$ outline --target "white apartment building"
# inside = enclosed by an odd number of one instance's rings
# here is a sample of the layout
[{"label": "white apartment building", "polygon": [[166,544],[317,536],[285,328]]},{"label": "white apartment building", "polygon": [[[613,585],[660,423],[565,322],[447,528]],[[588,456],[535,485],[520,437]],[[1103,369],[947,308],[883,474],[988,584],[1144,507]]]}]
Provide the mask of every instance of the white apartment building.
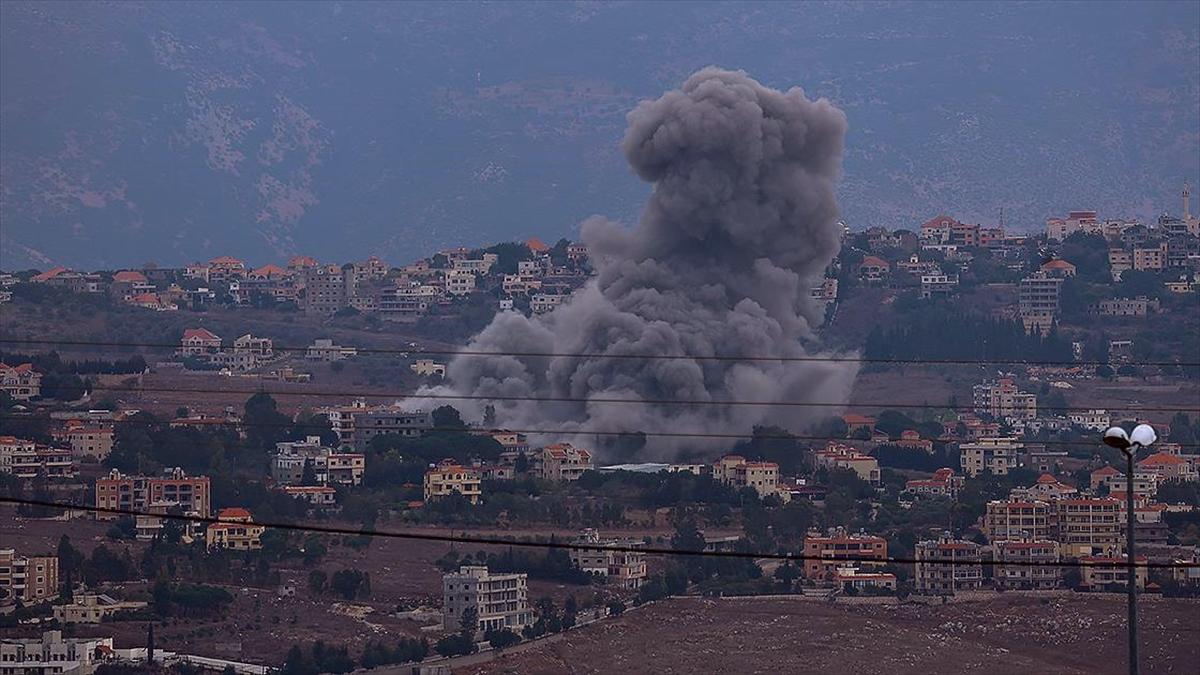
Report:
[{"label": "white apartment building", "polygon": [[477,636],[492,630],[509,629],[517,633],[534,622],[533,614],[528,605],[527,574],[491,574],[486,566],[462,566],[458,571],[443,575],[443,629],[453,632],[461,629],[462,617],[472,608],[477,612]]},{"label": "white apartment building", "polygon": [[1007,475],[1009,469],[1018,467],[1018,452],[1024,448],[1024,444],[1020,443],[1013,437],[996,437],[992,438],[982,438],[975,442],[960,444],[960,463],[964,474],[973,478],[977,477],[986,470],[995,475]]},{"label": "white apartment building", "polygon": [[447,292],[453,295],[463,295],[471,293],[475,290],[476,282],[475,274],[471,271],[459,269],[453,269],[446,272],[445,277],[445,285]]},{"label": "white apartment building", "polygon": [[647,575],[645,553],[625,550],[613,550],[619,548],[624,549],[635,548],[643,544],[642,540],[634,539],[622,540],[601,538],[597,530],[588,527],[573,543],[587,545],[593,547],[613,547],[606,550],[591,548],[569,550],[572,563],[587,573],[604,577],[611,583],[625,589],[635,590],[641,586]]},{"label": "white apartment building", "polygon": [[112,637],[100,638],[64,638],[60,630],[45,631],[39,639],[8,637],[0,638],[0,674],[35,674],[68,673],[72,675],[89,675],[95,672],[103,658],[103,654],[114,654]]}]

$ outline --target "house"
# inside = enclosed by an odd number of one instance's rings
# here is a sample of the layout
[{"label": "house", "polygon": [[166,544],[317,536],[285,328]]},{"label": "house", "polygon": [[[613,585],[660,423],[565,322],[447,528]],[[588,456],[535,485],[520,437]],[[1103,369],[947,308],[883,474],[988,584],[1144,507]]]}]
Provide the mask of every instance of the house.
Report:
[{"label": "house", "polygon": [[860,479],[877,486],[881,480],[880,467],[876,458],[862,453],[852,446],[830,441],[825,448],[814,452],[815,460],[819,468],[834,469],[846,469],[854,471]]},{"label": "house", "polygon": [[353,347],[345,347],[334,344],[333,340],[328,338],[315,339],[313,344],[307,347],[305,354],[305,359],[329,362],[334,362],[357,356],[357,349]]},{"label": "house", "polygon": [[58,559],[56,555],[40,556],[21,556],[12,548],[0,549],[0,603],[7,604],[18,601],[27,605],[56,599],[59,592],[59,578]]},{"label": "house", "polygon": [[982,530],[990,542],[1017,540],[1027,536],[1037,540],[1049,539],[1056,534],[1056,508],[1048,502],[1010,498],[1006,500],[992,500],[986,504]]},{"label": "house", "polygon": [[587,573],[606,578],[609,583],[626,590],[635,590],[643,584],[647,576],[645,554],[638,551],[618,550],[636,548],[644,544],[641,539],[602,539],[596,529],[589,528],[582,531],[573,543],[585,545],[589,548],[570,548],[570,557],[572,564]]},{"label": "house", "polygon": [[273,358],[273,341],[269,338],[257,338],[248,333],[234,340],[233,345],[233,352],[236,354],[249,354],[261,359],[268,359]]},{"label": "house", "polygon": [[68,420],[63,427],[53,432],[55,440],[70,446],[72,456],[77,457],[89,456],[99,459],[104,459],[109,455],[112,449],[114,440],[114,432],[111,426],[91,423],[81,420]]},{"label": "house", "polygon": [[534,458],[539,467],[540,477],[545,480],[556,481],[575,481],[585,472],[593,469],[592,452],[581,448],[575,448],[571,443],[556,443],[545,446],[541,451],[540,456]]},{"label": "house", "polygon": [[[1092,591],[1124,592],[1128,584],[1128,555],[1086,556],[1080,558],[1081,588]],[[1143,555],[1135,557],[1135,587],[1140,591],[1145,589],[1148,568],[1144,564],[1147,560]]]},{"label": "house", "polygon": [[61,630],[44,631],[39,638],[23,638],[7,635],[0,640],[0,673],[19,673],[62,673],[72,675],[89,675],[97,670],[101,664],[114,658],[113,637],[64,637]]},{"label": "house", "polygon": [[479,504],[481,500],[481,477],[479,472],[474,468],[465,467],[457,464],[450,460],[444,460],[426,472],[424,478],[424,498],[427,502],[446,497],[456,493],[460,494],[464,497],[473,505]]},{"label": "house", "polygon": [[335,452],[332,448],[322,446],[320,436],[309,436],[306,440],[278,442],[276,446],[276,454],[272,460],[271,473],[273,479],[277,484],[294,485],[303,482],[306,467],[311,470],[313,481],[320,485],[336,484],[354,486],[361,485],[365,471],[365,455],[361,453]]},{"label": "house", "polygon": [[489,632],[506,629],[518,633],[534,622],[534,616],[528,605],[527,574],[491,574],[486,566],[466,566],[443,576],[443,630],[450,632],[456,632],[462,629],[463,616],[469,616],[468,611],[473,609],[477,624],[474,639]]},{"label": "house", "polygon": [[185,329],[181,341],[181,347],[175,352],[181,356],[200,356],[212,354],[220,351],[222,344],[222,339],[207,329],[201,327]]},{"label": "house", "polygon": [[972,391],[974,412],[978,414],[986,413],[1000,419],[1023,420],[1031,420],[1037,418],[1037,394],[1020,391],[1013,377],[1002,377],[995,380],[990,380],[973,386]]},{"label": "house", "polygon": [[71,456],[71,450],[42,447],[31,441],[10,436],[0,436],[0,473],[8,474],[18,478],[32,479],[37,477],[60,478],[70,478],[77,475],[78,469]]},{"label": "house", "polygon": [[24,363],[12,367],[0,361],[0,390],[9,395],[13,400],[26,401],[41,396],[40,388],[42,380],[42,375],[34,369],[31,363]]},{"label": "house", "polygon": [[852,436],[861,430],[872,431],[876,423],[876,418],[854,414],[845,414],[842,418],[847,427],[847,434]]},{"label": "house", "polygon": [[[844,528],[837,528],[829,531],[824,536],[814,531],[809,532],[804,539],[804,576],[808,579],[832,579],[837,570],[846,566],[844,560],[848,558],[854,558],[855,565],[881,566],[887,563],[887,540],[882,537],[860,533],[848,534]],[[859,558],[866,558],[870,560],[864,562]]]},{"label": "house", "polygon": [[943,533],[937,540],[918,541],[915,547],[915,587],[917,593],[931,595],[952,595],[959,590],[976,590],[981,587],[983,575],[981,560],[981,547],[974,542],[955,539],[948,533]]},{"label": "house", "polygon": [[1058,543],[1050,540],[1024,536],[1013,540],[995,542],[992,547],[993,559],[993,581],[996,587],[1011,590],[1052,590],[1061,586],[1063,575],[1063,568],[1055,564],[1060,561]]},{"label": "house", "polygon": [[1158,452],[1136,463],[1137,468],[1144,472],[1157,474],[1160,481],[1195,482],[1200,479],[1196,466],[1181,456],[1164,452]]},{"label": "house", "polygon": [[129,297],[126,302],[132,306],[155,311],[178,311],[178,304],[169,300],[160,294],[151,292],[138,294]]},{"label": "house", "polygon": [[566,294],[560,294],[538,293],[531,298],[530,305],[531,311],[536,314],[546,313],[565,303],[570,296]]},{"label": "house", "polygon": [[760,498],[774,495],[786,500],[789,496],[779,491],[779,466],[772,462],[751,462],[738,455],[726,455],[717,460],[710,469],[713,479],[723,484],[739,488],[753,488]]},{"label": "house", "polygon": [[866,282],[881,282],[890,274],[891,265],[885,260],[876,256],[866,256],[858,267],[858,274],[859,278]]},{"label": "house", "polygon": [[1076,266],[1065,260],[1056,258],[1044,262],[1039,269],[1048,276],[1059,278],[1070,278],[1076,276]]},{"label": "house", "polygon": [[933,497],[944,497],[955,498],[965,482],[965,477],[955,475],[953,469],[944,467],[937,470],[930,479],[913,479],[906,482],[905,491],[915,495]]},{"label": "house", "polygon": [[313,506],[318,507],[330,507],[336,505],[336,490],[332,487],[325,485],[319,486],[283,486],[282,491],[289,496],[302,499],[308,502]]},{"label": "house", "polygon": [[105,594],[88,593],[76,596],[73,603],[53,606],[53,617],[61,624],[75,624],[79,623],[94,624],[99,624],[121,612],[131,612],[147,607],[148,603],[140,601],[119,601]]},{"label": "house", "polygon": [[900,439],[895,441],[888,441],[889,444],[909,449],[919,450],[931,454],[933,453],[933,440],[921,439],[919,432],[915,430],[903,430],[900,435]]},{"label": "house", "polygon": [[431,359],[419,359],[410,365],[410,369],[419,376],[426,377],[436,376],[445,378],[446,374],[446,365],[435,361]]},{"label": "house", "polygon": [[220,522],[210,524],[206,531],[206,542],[208,550],[218,549],[239,550],[258,550],[262,548],[261,536],[265,531],[265,527],[252,522],[252,515],[247,509],[233,507],[221,509],[218,513],[217,517]]},{"label": "house", "polygon": [[890,573],[866,573],[858,571],[856,567],[841,567],[836,570],[833,576],[833,581],[844,591],[863,591],[869,589],[886,589],[895,591],[897,586],[897,579],[895,575]]},{"label": "house", "polygon": [[1038,500],[1050,502],[1055,502],[1061,499],[1072,498],[1079,494],[1077,489],[1061,482],[1054,476],[1048,473],[1043,473],[1037,480],[1034,485],[1023,489],[1016,489],[1012,491],[1014,497],[1030,500]]}]

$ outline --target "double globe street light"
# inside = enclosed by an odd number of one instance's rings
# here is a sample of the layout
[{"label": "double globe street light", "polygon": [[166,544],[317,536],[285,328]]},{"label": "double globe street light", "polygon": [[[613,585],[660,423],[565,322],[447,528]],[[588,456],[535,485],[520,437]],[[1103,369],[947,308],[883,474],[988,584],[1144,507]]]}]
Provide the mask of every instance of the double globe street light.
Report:
[{"label": "double globe street light", "polygon": [[1140,424],[1129,433],[1119,426],[1110,427],[1104,434],[1103,440],[1106,445],[1121,450],[1126,458],[1126,488],[1127,536],[1126,550],[1127,564],[1128,622],[1128,641],[1129,671],[1131,675],[1138,675],[1137,638],[1136,580],[1134,490],[1134,479],[1135,455],[1139,449],[1150,446],[1157,440],[1156,432],[1149,424]]}]

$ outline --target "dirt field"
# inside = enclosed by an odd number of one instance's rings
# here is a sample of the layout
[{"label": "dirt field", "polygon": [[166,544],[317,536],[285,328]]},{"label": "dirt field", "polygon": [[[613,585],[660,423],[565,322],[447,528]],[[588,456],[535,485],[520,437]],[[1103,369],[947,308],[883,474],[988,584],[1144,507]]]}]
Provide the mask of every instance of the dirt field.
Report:
[{"label": "dirt field", "polygon": [[[1122,596],[1074,596],[1045,600],[1009,595],[939,606],[830,605],[820,602],[785,599],[675,599],[627,613],[619,619],[582,628],[565,636],[463,671],[474,673],[689,673],[693,672],[770,673],[1125,673],[1125,602]],[[1200,655],[1196,624],[1200,601],[1147,599],[1141,605],[1142,666],[1145,673],[1190,672]]]}]

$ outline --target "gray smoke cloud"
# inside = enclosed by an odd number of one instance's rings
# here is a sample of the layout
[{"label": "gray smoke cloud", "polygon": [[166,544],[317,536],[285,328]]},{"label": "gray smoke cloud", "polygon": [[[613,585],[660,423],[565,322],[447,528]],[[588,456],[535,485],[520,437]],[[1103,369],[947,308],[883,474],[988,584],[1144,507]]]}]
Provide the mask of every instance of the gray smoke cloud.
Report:
[{"label": "gray smoke cloud", "polygon": [[[515,312],[500,313],[467,347],[471,351],[597,354],[591,357],[457,356],[448,364],[449,382],[438,390],[484,396],[580,397],[588,402],[496,401],[498,423],[514,429],[552,429],[586,447],[604,447],[603,437],[571,436],[573,431],[749,433],[756,424],[774,424],[795,430],[832,410],[782,406],[632,404],[596,402],[590,399],[733,401],[845,401],[858,369],[846,363],[606,358],[602,355],[652,355],[805,357],[804,341],[812,339],[822,311],[808,293],[840,248],[835,187],[840,176],[846,121],[844,114],[826,99],[811,100],[797,87],[781,93],[741,73],[708,67],[694,74],[680,87],[630,111],[622,148],[635,173],[654,187],[637,225],[630,229],[596,216],[582,223],[582,236],[598,274],[565,305],[532,319]],[[647,437],[639,459],[667,459],[686,451],[729,447],[729,439]],[[474,401],[455,406],[478,417],[485,401]]]}]

